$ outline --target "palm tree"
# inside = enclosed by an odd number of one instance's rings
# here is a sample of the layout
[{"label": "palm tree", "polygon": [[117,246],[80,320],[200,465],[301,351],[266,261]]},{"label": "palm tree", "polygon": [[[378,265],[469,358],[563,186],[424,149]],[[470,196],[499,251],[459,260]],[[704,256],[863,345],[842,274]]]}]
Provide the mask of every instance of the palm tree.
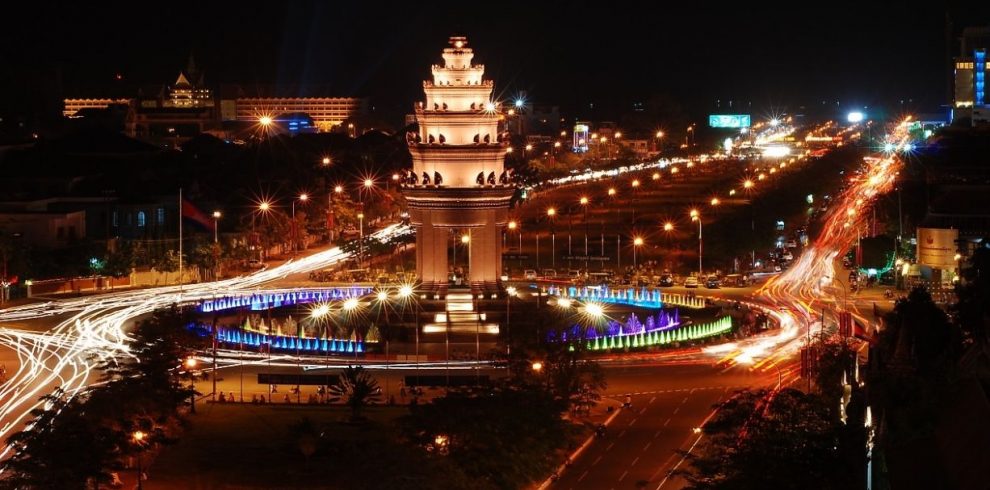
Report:
[{"label": "palm tree", "polygon": [[381,390],[376,380],[360,366],[348,366],[340,375],[336,384],[332,385],[329,390],[332,403],[345,398],[344,403],[350,407],[352,412],[351,420],[360,420],[360,412],[365,406],[381,402]]}]

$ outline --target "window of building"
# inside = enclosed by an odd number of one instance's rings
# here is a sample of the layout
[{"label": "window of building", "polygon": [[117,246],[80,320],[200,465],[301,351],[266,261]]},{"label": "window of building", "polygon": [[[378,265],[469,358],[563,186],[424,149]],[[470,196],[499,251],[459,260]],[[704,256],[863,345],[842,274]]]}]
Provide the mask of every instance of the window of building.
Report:
[{"label": "window of building", "polygon": [[117,227],[119,226],[118,217],[118,212],[113,210],[112,215],[112,225],[113,227]]},{"label": "window of building", "polygon": [[137,214],[137,226],[140,227],[145,227],[146,223],[146,217],[144,212],[140,210]]},{"label": "window of building", "polygon": [[157,208],[156,215],[156,220],[158,225],[164,225],[165,221],[165,212],[164,208]]}]

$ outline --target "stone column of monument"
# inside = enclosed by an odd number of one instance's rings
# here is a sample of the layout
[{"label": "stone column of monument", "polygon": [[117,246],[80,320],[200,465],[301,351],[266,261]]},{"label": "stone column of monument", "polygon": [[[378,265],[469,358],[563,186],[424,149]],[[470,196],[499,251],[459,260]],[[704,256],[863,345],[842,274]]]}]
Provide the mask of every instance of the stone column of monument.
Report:
[{"label": "stone column of monument", "polygon": [[[468,275],[471,285],[495,288],[502,269],[501,232],[507,221],[509,203],[514,191],[503,165],[507,143],[499,133],[500,106],[492,99],[493,83],[483,78],[484,66],[472,64],[473,52],[464,37],[450,37],[450,46],[443,50],[443,65],[432,65],[432,81],[424,81],[425,100],[414,108],[419,131],[406,136],[414,165],[403,187],[416,237],[417,273],[425,288],[445,285],[448,279],[451,232],[470,235],[470,261]],[[468,253],[465,246],[460,253]],[[465,260],[462,254],[457,262]]]}]

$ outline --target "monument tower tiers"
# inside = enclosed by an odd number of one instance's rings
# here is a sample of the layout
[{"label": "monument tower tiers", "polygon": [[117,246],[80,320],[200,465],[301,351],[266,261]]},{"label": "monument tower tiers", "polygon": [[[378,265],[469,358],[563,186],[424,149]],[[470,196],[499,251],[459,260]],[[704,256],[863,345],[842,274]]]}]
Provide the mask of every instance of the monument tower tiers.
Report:
[{"label": "monument tower tiers", "polygon": [[491,290],[496,288],[502,267],[501,231],[506,224],[510,200],[515,190],[504,167],[507,142],[499,134],[499,105],[492,99],[493,83],[483,78],[484,66],[472,63],[474,54],[465,37],[451,37],[442,54],[444,64],[432,66],[432,80],[424,81],[425,100],[414,107],[419,130],[406,136],[414,166],[403,187],[412,224],[416,232],[417,273],[425,289],[446,287],[451,276],[477,289]]}]

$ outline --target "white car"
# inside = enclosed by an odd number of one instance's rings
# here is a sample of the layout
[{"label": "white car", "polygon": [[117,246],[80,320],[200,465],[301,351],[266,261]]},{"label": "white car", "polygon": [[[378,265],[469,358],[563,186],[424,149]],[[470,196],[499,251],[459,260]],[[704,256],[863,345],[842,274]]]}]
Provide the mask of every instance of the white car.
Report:
[{"label": "white car", "polygon": [[699,286],[699,282],[697,277],[693,276],[690,276],[685,279],[684,283],[684,287],[687,288],[698,288]]},{"label": "white car", "polygon": [[524,278],[527,280],[536,280],[537,276],[537,274],[535,270],[531,269],[526,269],[524,272]]}]

